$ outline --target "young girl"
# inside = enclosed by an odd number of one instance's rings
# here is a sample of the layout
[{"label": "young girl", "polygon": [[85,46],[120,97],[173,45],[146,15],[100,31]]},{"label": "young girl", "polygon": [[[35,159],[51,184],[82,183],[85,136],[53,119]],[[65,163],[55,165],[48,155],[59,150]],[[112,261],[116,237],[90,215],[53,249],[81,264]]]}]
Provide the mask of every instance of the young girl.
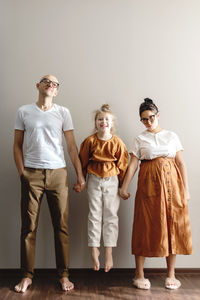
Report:
[{"label": "young girl", "polygon": [[118,193],[118,188],[122,183],[124,177],[128,166],[128,153],[124,144],[116,135],[113,135],[114,123],[114,117],[110,109],[109,105],[102,105],[101,109],[96,111],[95,118],[95,133],[85,139],[81,145],[80,150],[80,157],[82,164],[84,175],[87,176],[87,191],[89,204],[88,227],[88,246],[91,247],[91,251],[93,263],[93,269],[97,271],[100,269],[99,257],[100,253],[99,248],[100,247],[101,231],[102,231],[105,250],[105,272],[108,272],[113,266],[112,247],[116,247],[118,235],[118,217],[117,213],[119,208],[120,200]]},{"label": "young girl", "polygon": [[133,285],[141,289],[150,289],[150,281],[144,278],[143,266],[144,266],[145,257],[166,257],[167,267],[167,277],[165,281],[165,287],[169,289],[178,289],[181,285],[180,281],[175,278],[175,264],[176,254],[192,254],[192,245],[187,205],[187,201],[190,197],[189,194],[186,169],[182,155],[183,148],[177,135],[173,132],[161,129],[159,125],[159,116],[158,109],[151,99],[147,98],[140,106],[140,119],[147,129],[135,139],[131,153],[131,161],[119,194],[124,199],[131,197],[127,191],[129,184],[137,169],[139,160],[141,161],[138,179],[138,184],[135,201],[135,207],[132,240],[132,253],[135,254],[136,266],[136,273],[133,281]]}]

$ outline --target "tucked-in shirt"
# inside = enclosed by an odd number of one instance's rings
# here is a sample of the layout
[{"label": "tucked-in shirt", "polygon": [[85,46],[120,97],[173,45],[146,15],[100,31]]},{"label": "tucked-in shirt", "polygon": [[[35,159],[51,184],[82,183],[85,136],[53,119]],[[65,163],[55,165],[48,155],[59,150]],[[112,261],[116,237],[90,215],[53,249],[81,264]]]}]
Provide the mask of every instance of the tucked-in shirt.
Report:
[{"label": "tucked-in shirt", "polygon": [[163,129],[159,132],[154,134],[146,130],[137,137],[135,139],[132,147],[130,153],[133,153],[138,159],[143,160],[151,160],[158,157],[167,157],[171,158],[175,157],[177,151],[184,150],[177,134],[171,131],[165,130]]},{"label": "tucked-in shirt", "polygon": [[105,141],[98,138],[97,134],[93,134],[85,139],[81,145],[80,150],[80,157],[82,164],[84,174],[89,173],[93,174],[102,178],[118,175],[119,181],[120,187],[121,185],[127,169],[129,159],[127,150],[125,145],[120,138],[114,135],[110,140]]},{"label": "tucked-in shirt", "polygon": [[66,108],[56,104],[53,105],[52,108],[46,111],[43,111],[34,103],[26,105],[19,108],[17,112],[15,125],[15,129],[24,131],[24,148],[23,152],[24,160],[24,166],[27,167],[34,168],[55,169],[65,167],[66,163],[64,158],[63,141],[62,142],[63,131],[73,130],[73,126],[71,116],[69,110]]}]

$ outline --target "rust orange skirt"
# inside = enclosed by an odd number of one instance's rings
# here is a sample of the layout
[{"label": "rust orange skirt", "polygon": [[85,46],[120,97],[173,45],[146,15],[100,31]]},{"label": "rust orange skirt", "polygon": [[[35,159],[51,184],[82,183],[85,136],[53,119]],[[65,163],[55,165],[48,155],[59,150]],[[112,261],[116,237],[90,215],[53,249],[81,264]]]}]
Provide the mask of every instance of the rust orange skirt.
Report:
[{"label": "rust orange skirt", "polygon": [[155,159],[141,162],[138,180],[138,184],[135,201],[134,217],[132,239],[132,254],[147,257],[162,257],[167,256],[170,254],[192,254],[192,244],[188,210],[182,178],[179,170],[173,158],[157,158]]}]

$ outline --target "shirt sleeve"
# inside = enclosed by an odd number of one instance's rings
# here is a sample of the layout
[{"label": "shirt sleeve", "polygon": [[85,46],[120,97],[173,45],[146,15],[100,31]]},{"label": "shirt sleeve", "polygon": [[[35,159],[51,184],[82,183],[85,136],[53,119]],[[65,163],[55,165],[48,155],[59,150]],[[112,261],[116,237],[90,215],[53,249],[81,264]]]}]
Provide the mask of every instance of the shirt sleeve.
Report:
[{"label": "shirt sleeve", "polygon": [[23,113],[21,109],[19,108],[16,114],[15,126],[14,128],[18,130],[23,130],[24,132],[25,128],[23,118]]},{"label": "shirt sleeve", "polygon": [[82,142],[80,146],[80,150],[79,155],[82,166],[84,176],[86,177],[87,172],[87,168],[89,160],[90,154],[90,143],[88,138],[86,139]]},{"label": "shirt sleeve", "polygon": [[119,139],[119,143],[117,151],[115,155],[117,159],[117,166],[120,172],[118,176],[119,182],[119,184],[120,188],[122,184],[128,167],[129,157],[128,152],[124,143],[120,140]]},{"label": "shirt sleeve", "polygon": [[184,150],[184,149],[178,136],[176,133],[172,133],[174,134],[174,139],[176,150],[176,152]]},{"label": "shirt sleeve", "polygon": [[135,138],[133,142],[132,149],[131,147],[130,153],[131,153],[139,159],[140,159],[140,146],[139,142],[137,138]]},{"label": "shirt sleeve", "polygon": [[68,109],[64,107],[62,107],[63,123],[63,131],[67,131],[72,130],[74,129],[71,115]]}]

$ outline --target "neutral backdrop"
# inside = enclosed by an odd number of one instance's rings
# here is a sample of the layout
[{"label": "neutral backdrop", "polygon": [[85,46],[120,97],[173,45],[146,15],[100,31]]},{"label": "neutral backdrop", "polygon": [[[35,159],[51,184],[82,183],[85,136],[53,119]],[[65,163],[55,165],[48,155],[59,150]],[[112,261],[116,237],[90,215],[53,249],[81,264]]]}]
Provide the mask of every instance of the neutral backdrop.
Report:
[{"label": "neutral backdrop", "polygon": [[[92,112],[106,102],[110,104],[117,118],[117,133],[130,149],[134,137],[144,129],[139,120],[138,107],[145,97],[151,97],[159,107],[161,127],[175,131],[179,136],[184,147],[184,156],[188,169],[191,198],[189,205],[194,251],[192,256],[177,256],[177,268],[200,268],[199,252],[200,248],[200,198],[199,164],[200,142],[199,125],[200,109],[200,0],[41,0],[5,0],[0,0],[0,10],[1,46],[0,50],[1,66],[0,70],[1,98],[0,104],[1,140],[0,189],[1,193],[0,206],[0,268],[19,268],[20,251],[20,183],[13,159],[13,131],[16,111],[19,106],[37,101],[36,84],[42,76],[49,73],[57,76],[60,82],[59,95],[55,98],[56,103],[68,107],[71,112],[75,128],[75,134],[78,147],[83,139],[91,133],[94,125]],[[75,173],[66,152],[70,190],[70,216],[69,220],[70,234],[70,268],[87,268],[91,266],[89,250],[87,246],[87,220],[88,206],[85,192],[78,195],[71,188],[76,179]],[[131,237],[134,201],[137,179],[137,174],[130,187],[131,199],[121,202],[119,213],[120,227],[118,246],[114,251],[114,267],[119,268],[130,268],[135,266],[131,250]],[[55,268],[53,232],[45,196],[40,213],[35,268]],[[146,260],[145,267],[165,267],[165,260],[161,258],[154,258]],[[103,248],[101,262],[103,267]]]}]

